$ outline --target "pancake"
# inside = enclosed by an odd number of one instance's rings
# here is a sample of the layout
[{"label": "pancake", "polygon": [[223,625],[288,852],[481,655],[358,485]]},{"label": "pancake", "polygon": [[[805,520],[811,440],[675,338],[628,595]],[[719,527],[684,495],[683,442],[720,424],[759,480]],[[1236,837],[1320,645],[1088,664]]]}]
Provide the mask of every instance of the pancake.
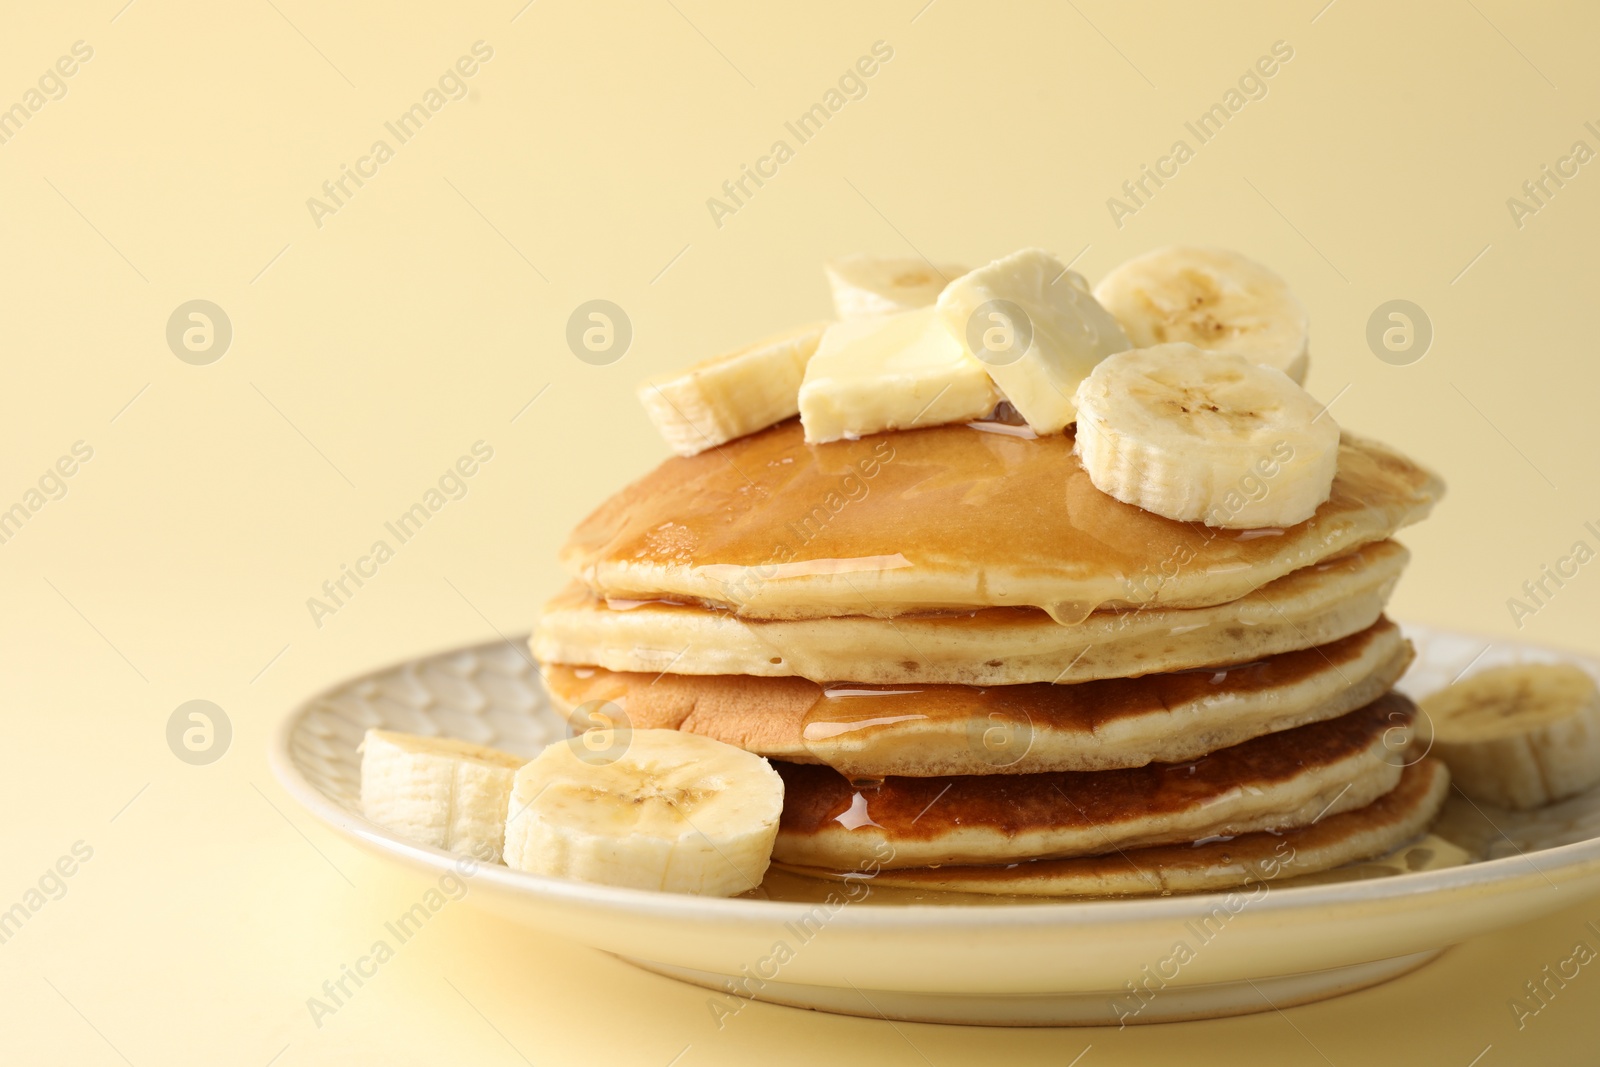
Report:
[{"label": "pancake", "polygon": [[788,619],[857,614],[885,618],[921,611],[1024,606],[1046,610],[1062,621],[1077,622],[1092,611],[1138,606],[1192,608],[1234,601],[1265,582],[1390,536],[1396,529],[1424,518],[1444,490],[1437,477],[1384,446],[1345,435],[1331,496],[1310,520],[1283,530],[1223,530],[1174,521],[1115,500],[1095,489],[1074,453],[1071,434],[1030,439],[950,425],[809,446],[797,421],[791,421],[691,457],[674,457],[606,502],[576,528],[561,560],[596,596],[625,599],[665,598],[731,609],[748,618]]},{"label": "pancake", "polygon": [[1376,621],[1409,555],[1399,544],[1387,540],[1282,577],[1233,602],[1206,608],[1098,612],[1076,625],[1060,625],[1040,609],[994,608],[963,614],[924,615],[887,619],[847,617],[791,621],[746,620],[726,611],[657,602],[607,606],[575,585],[551,601],[536,628],[530,647],[539,662],[599,667],[624,672],[800,677],[824,683],[842,680],[876,684],[939,683],[987,686],[1043,682],[1068,683],[1241,663],[1326,643],[1366,629]]},{"label": "pancake", "polygon": [[[955,866],[881,870],[867,880],[873,889],[924,890],[994,895],[1037,896],[1120,896],[1230,889],[1309,875],[1387,853],[1423,833],[1436,816],[1449,791],[1449,774],[1443,763],[1430,757],[1404,769],[1397,787],[1363,807],[1328,815],[1309,826],[1275,833],[1258,831],[1223,840],[1135,849],[1106,855],[1030,862],[1001,866]],[[842,873],[788,865],[775,865],[788,872],[822,879],[861,879],[860,872]]]},{"label": "pancake", "polygon": [[1320,816],[1363,807],[1396,786],[1403,766],[1395,754],[1408,736],[1416,705],[1392,692],[1361,709],[1338,718],[1262,736],[1190,762],[1101,771],[924,778],[892,777],[859,786],[828,767],[775,763],[785,782],[784,806],[772,858],[788,864],[849,870],[873,864],[888,868],[1007,863],[1024,860],[1094,855],[1126,849],[1309,825]]},{"label": "pancake", "polygon": [[777,760],[825,764],[848,777],[941,776],[1102,770],[1190,760],[1263,734],[1336,717],[1375,701],[1399,679],[1413,656],[1397,625],[1384,618],[1363,632],[1316,648],[1290,652],[1240,666],[1060,685],[894,687],[845,683],[826,687],[806,679],[618,673],[592,668],[546,667],[542,678],[556,705],[569,714],[598,702],[613,704],[606,716],[636,728],[668,728],[700,734]]}]

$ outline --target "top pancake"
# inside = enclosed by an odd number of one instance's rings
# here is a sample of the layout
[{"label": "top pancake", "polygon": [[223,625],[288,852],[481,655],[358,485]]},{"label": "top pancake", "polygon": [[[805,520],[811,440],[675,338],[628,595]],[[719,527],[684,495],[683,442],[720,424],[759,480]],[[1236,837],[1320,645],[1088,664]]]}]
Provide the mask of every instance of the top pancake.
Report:
[{"label": "top pancake", "polygon": [[[790,619],[853,615],[892,617],[914,612],[1005,606],[1041,607],[1063,622],[1076,622],[1095,610],[1136,606],[1201,607],[1238,599],[1265,582],[1377,540],[1425,516],[1444,490],[1437,477],[1382,445],[1344,436],[1332,494],[1311,519],[1288,529],[1224,530],[1166,519],[1111,498],[1095,489],[1072,450],[1070,434],[1031,439],[951,425],[818,445],[805,444],[799,422],[791,421],[691,457],[674,457],[606,502],[577,527],[561,555],[565,565],[597,595],[618,600],[671,599],[729,608],[748,618]],[[1240,487],[1270,493],[1270,479],[1251,476]]]}]

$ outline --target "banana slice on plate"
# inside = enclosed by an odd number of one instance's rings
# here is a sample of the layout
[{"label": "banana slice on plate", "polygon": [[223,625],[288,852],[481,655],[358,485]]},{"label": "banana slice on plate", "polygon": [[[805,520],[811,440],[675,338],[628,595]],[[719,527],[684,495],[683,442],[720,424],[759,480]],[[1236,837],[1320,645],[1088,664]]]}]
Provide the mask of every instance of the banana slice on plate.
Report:
[{"label": "banana slice on plate", "polygon": [[838,317],[845,321],[882,316],[915,309],[933,304],[947,284],[967,272],[967,268],[950,264],[932,264],[920,258],[854,254],[825,263],[825,267]]},{"label": "banana slice on plate", "polygon": [[676,374],[643,382],[636,393],[663,438],[677,454],[688,456],[767,427],[797,414],[799,389],[809,361],[829,323],[818,321],[705,361]]},{"label": "banana slice on plate", "polygon": [[1531,809],[1583,792],[1600,781],[1600,688],[1591,676],[1575,666],[1558,664],[1524,664],[1486,669],[1419,701],[1433,738],[1432,753],[1445,760],[1457,785],[1470,797],[1513,809]]},{"label": "banana slice on plate", "polygon": [[575,738],[550,745],[515,776],[505,837],[505,862],[521,870],[594,883],[711,896],[731,896],[759,886],[769,863],[783,801],[783,781],[764,758],[712,739],[668,729],[592,730]]},{"label": "banana slice on plate", "polygon": [[1122,352],[1100,362],[1078,388],[1075,450],[1094,485],[1112,497],[1165,517],[1226,528],[1287,527],[1308,519],[1329,496],[1336,469],[1340,433],[1334,421],[1312,397],[1282,373],[1240,356],[1204,351],[1184,342]]},{"label": "banana slice on plate", "polygon": [[1166,246],[1129,260],[1104,277],[1094,289],[1094,297],[1114,315],[1136,348],[1174,342],[1188,342],[1206,350],[1237,354],[1284,372],[1297,383],[1304,383],[1308,365],[1309,318],[1305,308],[1277,273],[1235,252],[1201,247]]},{"label": "banana slice on plate", "polygon": [[1037,249],[1024,249],[975,270],[948,285],[936,303],[945,326],[982,365],[999,389],[1037,435],[1059,433],[1076,418],[1075,390],[1101,358],[1133,347],[1112,315],[1093,298],[1084,279],[1047,252]]},{"label": "banana slice on plate", "polygon": [[476,857],[487,862],[500,862],[507,806],[515,773],[527,760],[523,757],[464,741],[369,729],[361,743],[361,802],[366,817],[412,841]]}]

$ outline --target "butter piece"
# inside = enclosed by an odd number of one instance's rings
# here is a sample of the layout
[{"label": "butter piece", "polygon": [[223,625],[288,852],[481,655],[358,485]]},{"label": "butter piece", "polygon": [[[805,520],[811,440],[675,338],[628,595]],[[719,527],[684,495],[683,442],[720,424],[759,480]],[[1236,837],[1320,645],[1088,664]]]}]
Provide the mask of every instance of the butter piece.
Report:
[{"label": "butter piece", "polygon": [[945,288],[936,305],[942,323],[968,354],[974,358],[1037,434],[1056,434],[1076,420],[1075,394],[1079,384],[1103,358],[1133,347],[1112,315],[1094,299],[1085,280],[1047,252],[1026,248],[966,274]]},{"label": "butter piece", "polygon": [[929,307],[879,318],[839,323],[828,327],[808,365],[799,393],[799,408],[807,442],[819,443],[857,437],[888,430],[905,429],[981,418],[992,411],[1000,399],[983,367],[938,321],[935,307]]}]

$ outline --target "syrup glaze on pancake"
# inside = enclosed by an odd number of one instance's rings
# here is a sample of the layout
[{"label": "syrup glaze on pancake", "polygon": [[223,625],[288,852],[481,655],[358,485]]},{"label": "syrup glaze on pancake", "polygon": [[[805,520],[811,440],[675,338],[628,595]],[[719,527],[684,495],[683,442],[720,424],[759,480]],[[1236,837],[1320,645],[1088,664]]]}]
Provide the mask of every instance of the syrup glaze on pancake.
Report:
[{"label": "syrup glaze on pancake", "polygon": [[[1305,825],[1318,813],[1304,810],[1295,783],[1325,775],[1329,768],[1369,765],[1384,781],[1348,782],[1335,799],[1354,798],[1340,810],[1367,803],[1395,786],[1404,756],[1385,760],[1391,738],[1404,742],[1416,710],[1411,700],[1393,691],[1361,709],[1337,718],[1266,735],[1185,763],[1103,771],[920,778],[894,777],[856,784],[826,766],[774,763],[785,783],[784,807],[774,857],[784,862],[848,868],[886,841],[895,853],[881,866],[894,867],[1093,854],[1124,846],[1193,840],[1217,834]],[[1221,813],[1242,798],[1271,795],[1275,791],[1294,797],[1292,810],[1247,827],[1238,827]],[[1025,855],[1026,840],[1043,838],[1080,840],[1081,847]],[[1194,820],[1213,810],[1222,821],[1195,834]],[[994,854],[962,858],[976,846]]]},{"label": "syrup glaze on pancake", "polygon": [[530,643],[540,663],[603,667],[607,670],[702,675],[798,676],[825,683],[841,680],[893,684],[1007,685],[1034,682],[1072,683],[1238,663],[1321,644],[1364,630],[1376,621],[1409,556],[1396,541],[1383,541],[1299,570],[1266,584],[1240,600],[1204,608],[1096,612],[1078,625],[1061,625],[1036,608],[1006,608],[883,619],[855,616],[786,621],[742,619],[732,613],[687,605],[652,602],[607,606],[575,584],[548,603]]},{"label": "syrup glaze on pancake", "polygon": [[637,728],[670,728],[701,734],[779,760],[823,763],[850,777],[925,776],[1086,771],[1192,759],[1268,732],[1346,714],[1386,693],[1411,660],[1410,648],[1395,624],[1385,619],[1362,632],[1316,648],[1290,652],[1243,665],[1062,685],[1044,683],[983,687],[951,685],[905,686],[841,683],[825,686],[803,679],[627,673],[555,665],[544,668],[544,683],[557,703],[569,712],[597,701],[616,705],[607,715]]},{"label": "syrup glaze on pancake", "polygon": [[[1329,815],[1309,826],[1277,832],[1257,831],[1222,840],[1149,847],[1102,855],[985,866],[948,865],[937,868],[884,869],[869,877],[873,897],[887,903],[898,900],[894,891],[929,890],[959,894],[1007,895],[1020,897],[1115,896],[1218,890],[1309,876],[1346,864],[1382,855],[1422,833],[1434,819],[1448,794],[1449,772],[1438,759],[1424,759],[1404,769],[1398,786],[1366,806]],[[861,872],[838,872],[776,864],[780,872],[820,879],[862,879]]]},{"label": "syrup glaze on pancake", "polygon": [[1379,539],[1425,516],[1444,489],[1436,477],[1385,447],[1345,435],[1330,499],[1307,521],[1285,530],[1222,530],[1167,519],[1108,497],[1093,486],[1074,453],[1071,434],[1031,440],[951,425],[808,446],[795,420],[690,457],[674,457],[609,500],[577,527],[563,552],[563,562],[598,596],[627,599],[666,598],[730,608],[748,618],[806,618],[842,615],[899,616],[910,612],[998,606],[1037,606],[1063,622],[1077,622],[1094,610],[1144,605],[1195,607],[1231,601],[1272,579]]}]

